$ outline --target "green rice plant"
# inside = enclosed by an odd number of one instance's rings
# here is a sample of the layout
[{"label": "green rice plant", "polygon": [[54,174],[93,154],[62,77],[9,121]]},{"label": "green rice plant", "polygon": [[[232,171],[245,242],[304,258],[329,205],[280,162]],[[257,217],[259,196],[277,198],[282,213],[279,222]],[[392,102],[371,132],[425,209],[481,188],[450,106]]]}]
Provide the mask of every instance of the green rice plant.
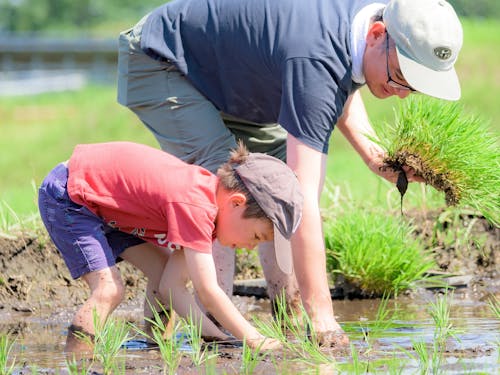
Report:
[{"label": "green rice plant", "polygon": [[364,362],[360,361],[358,351],[355,346],[351,343],[350,346],[352,360],[352,364],[351,364],[349,373],[354,374],[365,374],[367,373],[369,368],[369,364]]},{"label": "green rice plant", "polygon": [[416,341],[412,340],[413,348],[417,356],[412,358],[418,361],[419,369],[422,375],[428,374],[428,372],[431,366],[431,361],[427,347],[426,343],[422,341]]},{"label": "green rice plant", "polygon": [[94,361],[90,360],[92,359],[86,358],[79,359],[74,355],[69,358],[66,358],[66,366],[69,374],[72,375],[87,375],[90,371]]},{"label": "green rice plant", "polygon": [[195,321],[191,312],[190,312],[189,316],[184,325],[186,333],[189,338],[192,350],[190,353],[190,357],[194,365],[198,367],[202,366],[205,362],[213,358],[217,358],[218,354],[217,351],[213,351],[209,350],[209,347],[203,344],[202,333],[202,319]]},{"label": "green rice plant", "polygon": [[253,374],[257,365],[265,358],[268,353],[266,352],[261,352],[261,348],[262,344],[257,347],[253,350],[246,342],[246,340],[243,340],[242,357],[242,362],[241,366],[240,373],[247,375]]},{"label": "green rice plant", "polygon": [[413,287],[417,281],[427,279],[426,272],[433,267],[434,263],[428,252],[424,250],[420,241],[413,235],[414,229],[410,224],[397,217],[374,211],[365,212],[358,209],[354,209],[349,212],[325,221],[324,226],[327,261],[327,269],[333,277],[340,274],[350,283],[361,289],[362,293],[368,296],[381,296],[385,293],[394,294]]},{"label": "green rice plant", "polygon": [[453,328],[450,318],[450,300],[453,294],[449,295],[447,292],[443,295],[437,296],[435,302],[431,302],[429,308],[429,312],[433,320],[435,325],[434,338],[434,342],[438,345],[440,349],[445,350],[446,341],[451,337],[456,337],[457,330]]},{"label": "green rice plant", "polygon": [[428,309],[430,315],[434,322],[433,342],[429,345],[422,341],[412,340],[413,348],[416,354],[415,360],[419,360],[419,369],[421,374],[438,374],[441,370],[447,342],[450,338],[454,338],[458,340],[457,335],[458,331],[453,326],[450,319],[450,296],[447,292],[441,296],[437,296],[435,301],[430,303]]},{"label": "green rice plant", "polygon": [[385,292],[380,301],[374,321],[364,322],[359,323],[364,340],[368,346],[367,352],[371,351],[373,347],[373,340],[394,325],[394,321],[396,313],[395,311],[391,311],[388,307],[388,303],[390,299],[390,295]]},{"label": "green rice plant", "polygon": [[75,332],[75,335],[80,339],[93,347],[93,356],[102,366],[103,370],[103,374],[112,374],[118,372],[120,364],[117,361],[117,357],[121,350],[124,342],[128,340],[130,329],[128,323],[124,321],[112,318],[108,318],[103,323],[95,309],[93,309],[93,324],[95,333],[93,339],[87,335],[81,332]]},{"label": "green rice plant", "polygon": [[336,365],[335,359],[321,350],[318,339],[315,334],[314,330],[309,328],[314,326],[302,305],[298,313],[293,310],[287,309],[286,299],[283,294],[275,299],[275,317],[274,321],[270,323],[254,318],[254,322],[259,331],[266,336],[280,340],[283,345],[285,353],[289,353],[292,359],[312,365]]},{"label": "green rice plant", "polygon": [[[11,357],[11,353],[14,345],[15,340],[11,340],[9,334],[1,334],[0,337],[0,375],[8,375],[12,374],[16,363],[16,357]],[[9,366],[9,361],[11,362]]]},{"label": "green rice plant", "polygon": [[500,319],[500,301],[497,297],[493,295],[488,301],[488,306],[489,306],[491,311],[493,312],[496,317],[496,318]]},{"label": "green rice plant", "polygon": [[443,192],[448,205],[459,205],[469,206],[477,210],[493,223],[499,226],[500,218],[500,152],[498,137],[493,134],[479,117],[465,113],[465,109],[455,102],[445,102],[423,96],[417,96],[406,99],[396,114],[394,125],[387,124],[375,126],[380,145],[385,149],[388,155],[384,161],[385,167],[401,172],[398,187],[405,185],[405,176],[401,169],[405,166],[412,167],[418,176],[422,177],[426,183]]},{"label": "green rice plant", "polygon": [[163,361],[163,373],[166,374],[174,375],[179,367],[182,356],[181,348],[183,344],[183,338],[178,335],[181,328],[181,321],[176,321],[173,327],[167,327],[167,323],[170,318],[170,314],[162,304],[158,303],[157,305],[161,307],[161,311],[157,311],[157,308],[152,308],[153,315],[153,319],[145,318],[151,325],[151,329],[152,335],[148,335],[143,331],[136,327],[133,328],[139,333],[147,337],[158,345],[161,357]]}]

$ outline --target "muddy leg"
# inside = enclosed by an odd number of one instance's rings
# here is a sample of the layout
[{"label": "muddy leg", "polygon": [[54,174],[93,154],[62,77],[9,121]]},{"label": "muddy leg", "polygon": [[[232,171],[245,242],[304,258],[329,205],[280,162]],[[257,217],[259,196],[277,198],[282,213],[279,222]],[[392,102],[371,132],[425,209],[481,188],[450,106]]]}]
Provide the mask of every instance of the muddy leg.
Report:
[{"label": "muddy leg", "polygon": [[285,296],[287,309],[288,313],[292,313],[296,316],[299,317],[301,313],[301,298],[296,277],[294,272],[288,275],[282,272],[279,268],[277,264],[274,251],[274,247],[272,242],[268,242],[259,244],[259,256],[267,284],[267,290],[271,303],[273,316],[276,316],[277,299],[283,295]]},{"label": "muddy leg", "polygon": [[165,334],[168,335],[173,331],[175,320],[175,313],[169,308],[171,307],[170,300],[162,300],[159,293],[160,282],[162,274],[170,256],[170,251],[153,245],[149,243],[145,243],[128,248],[122,253],[121,257],[142,271],[147,278],[147,282],[146,295],[144,305],[144,331],[148,337],[152,337],[152,323],[148,320],[154,320],[153,308],[157,311],[161,320],[167,328]]},{"label": "muddy leg", "polygon": [[104,322],[112,311],[117,307],[124,297],[124,287],[121,278],[120,273],[115,266],[98,271],[93,271],[81,277],[88,285],[91,291],[90,297],[76,313],[71,325],[68,330],[65,352],[80,352],[91,351],[92,348],[86,340],[79,339],[79,334],[86,335],[92,342],[95,333],[93,319],[94,309],[101,322]]},{"label": "muddy leg", "polygon": [[155,321],[155,315],[152,309],[153,308],[157,311],[157,315],[166,328],[163,337],[170,337],[173,332],[175,324],[175,312],[171,308],[171,304],[169,300],[161,299],[158,292],[159,286],[158,282],[153,280],[148,280],[145,302],[144,303],[144,331],[149,341],[153,336],[152,328],[153,326],[150,320]]}]

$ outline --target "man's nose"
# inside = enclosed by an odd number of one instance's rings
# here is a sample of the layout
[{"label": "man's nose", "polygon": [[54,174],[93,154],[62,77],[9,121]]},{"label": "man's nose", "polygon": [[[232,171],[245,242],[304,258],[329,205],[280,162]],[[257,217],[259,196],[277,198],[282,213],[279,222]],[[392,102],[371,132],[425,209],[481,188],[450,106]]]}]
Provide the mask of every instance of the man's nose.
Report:
[{"label": "man's nose", "polygon": [[405,89],[401,89],[395,88],[396,93],[394,94],[396,95],[400,98],[403,99],[407,97],[411,93],[410,91]]}]

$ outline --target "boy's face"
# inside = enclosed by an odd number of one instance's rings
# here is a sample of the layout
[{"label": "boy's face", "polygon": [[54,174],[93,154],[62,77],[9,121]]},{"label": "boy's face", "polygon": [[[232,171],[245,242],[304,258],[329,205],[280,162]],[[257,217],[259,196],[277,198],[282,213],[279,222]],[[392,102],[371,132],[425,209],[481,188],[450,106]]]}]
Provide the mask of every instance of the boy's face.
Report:
[{"label": "boy's face", "polygon": [[259,242],[273,241],[273,227],[271,221],[266,218],[257,219],[255,218],[243,218],[243,213],[246,207],[246,200],[244,195],[236,193],[230,196],[219,208],[216,224],[216,232],[218,241],[224,246],[228,246],[232,248],[239,248],[252,249],[256,247]]}]

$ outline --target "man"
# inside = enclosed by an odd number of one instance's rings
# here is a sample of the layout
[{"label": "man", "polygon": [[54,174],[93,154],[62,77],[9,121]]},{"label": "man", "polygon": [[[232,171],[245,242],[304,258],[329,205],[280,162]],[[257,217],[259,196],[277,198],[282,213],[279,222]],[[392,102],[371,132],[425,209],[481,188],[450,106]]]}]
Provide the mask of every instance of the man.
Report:
[{"label": "man", "polygon": [[[280,271],[270,253],[271,245],[260,246],[260,256],[271,299],[284,288],[288,302],[293,305],[299,294],[320,339],[325,343],[346,343],[347,339],[335,319],[327,281],[324,246],[319,205],[319,199],[323,186],[330,134],[336,125],[372,171],[392,182],[396,182],[396,173],[381,170],[384,151],[365,136],[373,133],[358,89],[365,84],[373,95],[381,99],[396,95],[403,99],[414,91],[449,100],[457,100],[461,94],[458,79],[453,67],[462,43],[462,28],[453,8],[443,0],[393,0],[388,3],[372,0],[175,0],[158,8],[120,36],[118,101],[133,110],[156,137],[162,148],[188,162],[199,164],[212,171],[225,161],[229,151],[240,138],[253,151],[264,152],[285,160],[298,176],[304,195],[303,221],[292,239],[294,273]],[[213,253],[219,269],[232,270],[234,259],[220,248]],[[218,280],[228,293],[232,290],[232,272],[221,272]],[[409,181],[419,181],[411,170],[406,170]]]}]

